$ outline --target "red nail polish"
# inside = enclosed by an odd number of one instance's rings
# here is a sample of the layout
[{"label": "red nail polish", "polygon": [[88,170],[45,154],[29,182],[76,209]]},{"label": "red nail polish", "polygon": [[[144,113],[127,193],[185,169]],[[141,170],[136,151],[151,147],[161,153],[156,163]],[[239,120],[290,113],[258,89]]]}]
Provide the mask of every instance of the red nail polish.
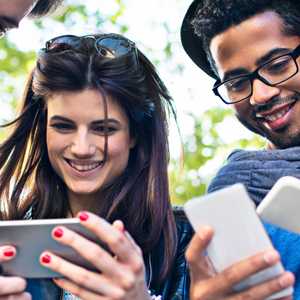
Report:
[{"label": "red nail polish", "polygon": [[46,255],[42,257],[42,261],[45,263],[50,263],[51,259],[52,258],[48,255]]},{"label": "red nail polish", "polygon": [[63,230],[59,229],[58,229],[54,232],[54,236],[59,238],[62,237],[63,233]]},{"label": "red nail polish", "polygon": [[82,212],[80,212],[79,217],[80,220],[82,221],[86,221],[89,217],[86,213]]},{"label": "red nail polish", "polygon": [[3,254],[5,255],[3,256],[10,257],[14,255],[14,251],[10,250],[7,250],[6,252],[5,250]]}]

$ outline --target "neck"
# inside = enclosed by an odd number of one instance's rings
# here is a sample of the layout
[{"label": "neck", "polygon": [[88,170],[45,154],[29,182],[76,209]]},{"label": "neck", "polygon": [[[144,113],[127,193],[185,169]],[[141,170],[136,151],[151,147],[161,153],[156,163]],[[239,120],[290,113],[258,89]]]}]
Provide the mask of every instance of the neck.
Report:
[{"label": "neck", "polygon": [[68,194],[69,201],[71,210],[72,211],[68,212],[67,217],[76,217],[77,213],[81,211],[87,211],[92,212],[94,211],[92,203],[93,203],[93,196],[91,195],[85,195],[75,194],[69,191]]},{"label": "neck", "polygon": [[265,150],[279,150],[279,148],[269,141],[267,141],[265,148]]}]

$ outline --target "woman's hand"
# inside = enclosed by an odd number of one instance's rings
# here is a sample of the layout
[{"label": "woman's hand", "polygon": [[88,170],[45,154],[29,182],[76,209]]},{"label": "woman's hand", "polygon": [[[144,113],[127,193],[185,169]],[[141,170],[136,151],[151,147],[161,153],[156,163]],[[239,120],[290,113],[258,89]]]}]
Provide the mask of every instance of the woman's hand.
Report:
[{"label": "woman's hand", "polygon": [[[24,291],[26,287],[26,280],[22,278],[18,277],[10,277],[0,276],[0,300],[7,300],[5,299],[14,300],[31,300],[31,295],[28,293],[24,292]],[[8,246],[1,246],[0,249],[0,264],[5,261],[6,261],[10,260],[14,258],[16,254],[16,250],[14,247]]]},{"label": "woman's hand", "polygon": [[55,278],[54,281],[59,287],[66,290],[80,298],[88,300],[99,299],[105,299],[128,300],[137,299],[141,300],[146,299],[151,299],[147,289],[146,283],[145,268],[141,250],[126,231],[122,222],[118,220],[112,225],[92,213],[84,212],[80,212],[78,215],[82,225],[96,234],[100,240],[107,244],[114,257],[98,245],[88,240],[63,226],[55,227],[52,233],[53,238],[63,244],[68,245],[75,249],[79,254],[94,265],[101,273],[93,272],[73,264],[49,252],[42,253],[40,257],[40,261],[42,265],[63,275],[65,278]]},{"label": "woman's hand", "polygon": [[[274,250],[267,251],[263,253],[256,255],[251,258],[235,264],[217,275],[208,260],[204,258],[204,254],[209,243],[213,235],[213,230],[209,225],[204,225],[193,237],[186,251],[185,256],[188,263],[191,277],[190,300],[219,300],[223,299],[230,300],[240,300],[244,299],[251,300],[259,300],[264,299],[273,294],[293,285],[295,280],[294,275],[290,272],[286,272],[275,278],[247,289],[238,293],[232,293],[232,287],[245,279],[251,275],[259,271],[276,264],[280,259],[279,254]],[[294,296],[286,296],[283,300],[291,300]]]}]

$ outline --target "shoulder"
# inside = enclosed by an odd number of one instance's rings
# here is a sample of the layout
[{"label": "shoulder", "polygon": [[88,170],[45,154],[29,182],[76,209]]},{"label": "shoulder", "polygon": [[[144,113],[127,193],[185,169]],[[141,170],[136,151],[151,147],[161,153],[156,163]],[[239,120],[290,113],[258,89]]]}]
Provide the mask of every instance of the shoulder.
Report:
[{"label": "shoulder", "polygon": [[284,176],[292,176],[300,178],[300,162],[299,155],[300,147],[293,147],[288,149],[278,150],[263,150],[249,151],[238,149],[234,150],[228,157],[227,164],[218,171],[208,186],[207,193],[210,193],[238,182],[245,185],[251,197],[257,204],[262,200],[278,179]]}]

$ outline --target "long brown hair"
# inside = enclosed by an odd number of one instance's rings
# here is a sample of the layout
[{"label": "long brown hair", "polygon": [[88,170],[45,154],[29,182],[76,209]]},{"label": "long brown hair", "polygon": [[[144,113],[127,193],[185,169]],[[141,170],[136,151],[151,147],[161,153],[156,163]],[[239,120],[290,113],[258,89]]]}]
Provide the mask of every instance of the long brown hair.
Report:
[{"label": "long brown hair", "polygon": [[[3,219],[22,219],[28,210],[33,209],[33,218],[64,218],[70,210],[65,185],[53,169],[49,161],[46,142],[47,110],[47,101],[53,94],[65,91],[81,91],[85,89],[99,89],[105,101],[105,94],[111,95],[125,111],[129,119],[131,135],[137,138],[136,146],[131,149],[127,168],[101,192],[101,207],[95,203],[95,212],[110,222],[120,218],[145,255],[154,248],[163,233],[165,261],[158,279],[165,278],[172,265],[175,250],[176,236],[175,224],[170,199],[167,167],[169,160],[168,131],[168,116],[170,112],[176,117],[172,104],[172,99],[153,65],[139,50],[114,58],[108,58],[101,55],[96,51],[93,39],[86,39],[82,46],[76,46],[76,51],[69,51],[54,53],[40,52],[36,67],[30,75],[18,116],[14,121],[5,126],[12,128],[11,134],[0,148],[0,195],[5,212],[1,214]],[[104,100],[104,108],[107,117],[106,105]]]}]

